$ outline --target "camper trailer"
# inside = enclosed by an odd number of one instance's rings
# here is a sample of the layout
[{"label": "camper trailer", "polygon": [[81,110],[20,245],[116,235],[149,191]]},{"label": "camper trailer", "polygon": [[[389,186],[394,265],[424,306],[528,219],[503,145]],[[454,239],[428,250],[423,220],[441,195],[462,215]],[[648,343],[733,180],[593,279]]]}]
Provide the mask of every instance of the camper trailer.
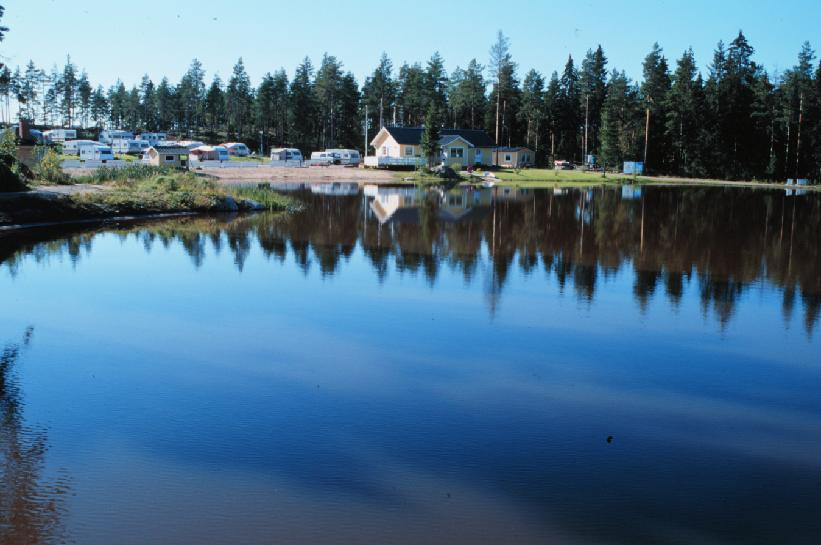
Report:
[{"label": "camper trailer", "polygon": [[281,163],[286,166],[289,163],[293,163],[297,165],[301,165],[303,158],[301,151],[299,149],[291,148],[277,148],[271,150],[270,157],[272,162],[277,163]]},{"label": "camper trailer", "polygon": [[192,162],[215,161],[223,162],[230,160],[230,159],[227,149],[222,146],[199,146],[199,147],[192,149],[190,153]]},{"label": "camper trailer", "polygon": [[230,155],[240,157],[248,157],[251,153],[250,149],[243,143],[230,142],[221,144],[222,147],[225,147]]},{"label": "camper trailer", "polygon": [[166,141],[167,137],[167,133],[157,132],[145,132],[137,135],[136,139],[141,141],[145,141],[149,143],[149,146],[153,146],[165,141]]},{"label": "camper trailer", "polygon": [[77,131],[73,129],[54,129],[52,130],[44,131],[43,135],[47,143],[61,143],[69,140],[73,140],[77,138]]},{"label": "camper trailer", "polygon": [[147,150],[151,146],[148,141],[131,139],[121,139],[117,138],[112,141],[111,147],[115,153],[128,154],[141,154]]},{"label": "camper trailer", "polygon": [[329,149],[325,152],[332,153],[338,160],[338,164],[358,166],[361,159],[360,154],[357,150],[349,149]]},{"label": "camper trailer", "polygon": [[312,152],[310,160],[312,164],[325,166],[328,165],[338,164],[338,158],[334,154],[327,151],[315,151],[317,152]]},{"label": "camper trailer", "polygon": [[67,155],[71,155],[80,156],[80,149],[85,146],[99,145],[101,143],[91,140],[71,140],[63,143],[62,148],[62,153]]},{"label": "camper trailer", "polygon": [[134,135],[132,132],[123,130],[105,130],[100,133],[99,140],[100,142],[111,145],[115,139],[134,140]]},{"label": "camper trailer", "polygon": [[81,146],[79,150],[80,160],[83,161],[100,161],[105,162],[114,159],[112,148],[109,146],[96,143],[96,145],[91,145]]}]

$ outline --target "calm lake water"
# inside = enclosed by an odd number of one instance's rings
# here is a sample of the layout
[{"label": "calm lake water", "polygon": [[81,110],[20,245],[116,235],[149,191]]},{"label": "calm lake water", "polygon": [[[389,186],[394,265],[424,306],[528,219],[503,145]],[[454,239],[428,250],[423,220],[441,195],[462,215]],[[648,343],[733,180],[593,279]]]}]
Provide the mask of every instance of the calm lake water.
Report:
[{"label": "calm lake water", "polygon": [[577,191],[486,190],[420,194],[415,189],[357,188],[339,184],[294,191],[308,206],[301,214],[186,219],[126,226],[7,234],[0,237],[0,539],[3,545],[62,543],[93,544],[652,544],[708,543],[815,544],[821,535],[821,195],[735,189],[624,188]]}]

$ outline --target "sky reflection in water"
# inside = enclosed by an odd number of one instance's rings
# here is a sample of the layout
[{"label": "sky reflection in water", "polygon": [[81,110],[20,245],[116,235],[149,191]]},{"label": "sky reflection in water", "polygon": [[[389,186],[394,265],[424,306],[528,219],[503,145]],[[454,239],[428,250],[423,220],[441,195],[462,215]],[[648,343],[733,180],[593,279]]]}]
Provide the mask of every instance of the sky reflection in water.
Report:
[{"label": "sky reflection in water", "polygon": [[[1,342],[14,343],[31,323],[37,336],[13,367],[18,419],[45,430],[41,482],[66,474],[58,523],[36,528],[58,528],[77,543],[195,542],[200,543],[658,543],[703,542],[787,543],[819,541],[821,498],[821,357],[817,337],[821,290],[821,198],[762,191],[665,188],[555,192],[505,190],[422,194],[406,189],[370,189],[362,195],[340,185],[295,193],[310,204],[306,213],[286,218],[271,216],[183,220],[79,233],[36,233],[0,239]],[[19,481],[5,478],[3,498]],[[34,542],[54,542],[55,531]]]}]

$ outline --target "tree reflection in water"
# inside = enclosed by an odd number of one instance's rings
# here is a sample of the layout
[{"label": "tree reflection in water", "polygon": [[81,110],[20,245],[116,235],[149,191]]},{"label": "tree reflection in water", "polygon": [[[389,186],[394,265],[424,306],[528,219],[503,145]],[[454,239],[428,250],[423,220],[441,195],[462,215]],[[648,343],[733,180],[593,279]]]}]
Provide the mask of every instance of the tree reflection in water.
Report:
[{"label": "tree reflection in water", "polygon": [[[296,197],[307,201],[306,211],[289,217],[266,214],[233,218],[190,218],[132,227],[118,232],[123,238],[138,236],[149,253],[155,244],[180,244],[198,268],[210,253],[230,252],[239,271],[256,248],[271,261],[283,263],[289,255],[306,275],[316,267],[322,275],[339,274],[358,247],[381,283],[391,274],[421,274],[433,286],[444,268],[460,273],[467,283],[481,281],[491,313],[499,306],[511,273],[530,276],[542,270],[564,291],[570,286],[580,301],[592,303],[603,286],[625,271],[632,276],[634,301],[643,310],[662,293],[672,307],[680,305],[687,288],[693,284],[705,314],[713,313],[723,328],[732,319],[740,297],[755,284],[769,284],[783,291],[783,317],[789,323],[800,298],[807,333],[814,331],[821,309],[821,194],[790,196],[781,191],[728,188],[671,188],[626,186],[622,188],[602,187],[588,190],[464,189],[422,192],[414,188],[366,188],[365,193],[299,192]],[[39,261],[67,253],[75,261],[90,250],[95,233],[52,232],[27,240],[0,240],[0,260],[13,274],[24,255]]]},{"label": "tree reflection in water", "polygon": [[31,326],[24,332],[22,342],[5,344],[0,355],[0,542],[4,545],[37,545],[64,542],[62,520],[65,508],[63,499],[68,491],[68,483],[66,478],[49,479],[44,474],[44,458],[49,448],[45,431],[26,424],[23,418],[23,399],[16,376],[15,369],[24,350],[30,346],[34,330]]}]

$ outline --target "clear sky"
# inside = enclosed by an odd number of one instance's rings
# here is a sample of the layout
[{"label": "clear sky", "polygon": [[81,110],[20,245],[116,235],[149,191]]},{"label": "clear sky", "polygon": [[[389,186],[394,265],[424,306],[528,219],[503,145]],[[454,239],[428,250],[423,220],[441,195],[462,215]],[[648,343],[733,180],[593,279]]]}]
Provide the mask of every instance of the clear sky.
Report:
[{"label": "clear sky", "polygon": [[821,50],[821,0],[694,0],[673,2],[524,0],[499,2],[471,0],[388,2],[371,0],[333,1],[199,0],[195,1],[163,0],[0,0],[7,10],[3,23],[11,29],[0,48],[0,55],[9,66],[24,65],[31,57],[38,66],[62,65],[68,53],[78,67],[86,69],[92,82],[109,85],[119,78],[130,86],[147,73],[157,82],[164,75],[176,83],[194,56],[202,60],[209,81],[215,72],[226,78],[240,55],[255,85],[265,72],[284,67],[290,74],[306,54],[318,65],[324,51],[337,56],[360,82],[373,70],[382,51],[387,52],[397,69],[403,61],[426,61],[436,49],[443,55],[448,71],[475,58],[486,65],[489,47],[498,28],[510,37],[513,55],[522,74],[532,67],[547,75],[562,68],[569,53],[577,59],[600,42],[612,67],[624,68],[633,79],[641,75],[641,61],[655,40],[661,44],[672,65],[686,47],[693,46],[701,69],[706,66],[719,39],[729,42],[742,28],[756,51],[755,59],[770,71],[780,71],[793,65],[804,40]]}]

